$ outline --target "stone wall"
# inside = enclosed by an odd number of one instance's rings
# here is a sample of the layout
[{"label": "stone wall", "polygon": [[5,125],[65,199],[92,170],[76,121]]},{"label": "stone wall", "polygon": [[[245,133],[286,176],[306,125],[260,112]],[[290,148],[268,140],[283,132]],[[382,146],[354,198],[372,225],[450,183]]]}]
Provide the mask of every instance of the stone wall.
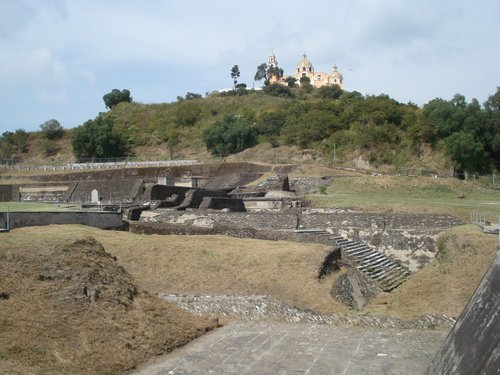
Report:
[{"label": "stone wall", "polygon": [[246,212],[245,206],[242,199],[235,198],[219,197],[204,197],[199,207],[201,209],[214,209],[219,210],[226,209],[232,212]]},{"label": "stone wall", "polygon": [[185,194],[192,188],[179,186],[155,185],[150,189],[150,196],[143,196],[142,199],[143,201],[154,200],[164,200],[174,195],[178,196],[181,202],[184,200]]},{"label": "stone wall", "polygon": [[70,196],[67,197],[69,202],[89,202],[91,199],[91,193],[94,189],[98,191],[99,196],[103,201],[120,202],[131,202],[136,200],[141,197],[144,190],[144,181],[141,179],[131,179],[127,180],[106,180],[84,181],[79,181],[73,190]]},{"label": "stone wall", "polygon": [[462,220],[449,215],[419,214],[363,213],[343,210],[324,212],[320,210],[303,209],[279,210],[267,212],[250,212],[242,213],[212,212],[199,210],[182,213],[170,210],[160,210],[140,219],[146,221],[155,221],[167,223],[211,227],[218,225],[239,228],[253,228],[260,230],[331,229],[335,234],[340,235],[352,240],[360,240],[402,263],[412,271],[418,270],[434,258],[436,249],[435,241],[439,233],[453,226],[465,224]]},{"label": "stone wall", "polygon": [[[36,226],[56,224],[79,224],[106,229],[118,229],[123,227],[122,213],[112,212],[67,212],[64,211],[60,212],[9,212],[9,229],[30,226]],[[0,228],[7,228],[7,213],[0,213]]]},{"label": "stone wall", "polygon": [[202,202],[205,197],[221,197],[228,198],[227,192],[223,191],[212,190],[198,189],[190,189],[185,193],[185,198],[181,204],[176,208],[179,210],[184,210],[190,208],[198,208]]}]

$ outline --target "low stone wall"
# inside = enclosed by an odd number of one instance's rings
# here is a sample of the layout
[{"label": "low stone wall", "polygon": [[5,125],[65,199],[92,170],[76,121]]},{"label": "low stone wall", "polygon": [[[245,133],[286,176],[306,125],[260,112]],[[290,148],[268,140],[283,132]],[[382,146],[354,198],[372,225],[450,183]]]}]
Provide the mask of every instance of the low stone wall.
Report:
[{"label": "low stone wall", "polygon": [[[9,229],[30,226],[36,226],[56,224],[80,224],[105,229],[118,229],[123,227],[122,213],[114,212],[61,212],[11,212],[8,214],[9,218]],[[0,228],[7,228],[7,213],[0,213]]]},{"label": "low stone wall", "polygon": [[219,224],[209,227],[195,226],[188,224],[180,224],[156,222],[151,222],[139,221],[139,222],[129,222],[129,230],[134,233],[145,234],[178,235],[224,235],[237,238],[247,238],[268,240],[275,241],[287,241],[307,243],[321,243],[327,245],[334,246],[333,241],[327,236],[318,236],[312,233],[296,233],[292,231],[281,230],[273,230],[237,227],[229,225]]}]

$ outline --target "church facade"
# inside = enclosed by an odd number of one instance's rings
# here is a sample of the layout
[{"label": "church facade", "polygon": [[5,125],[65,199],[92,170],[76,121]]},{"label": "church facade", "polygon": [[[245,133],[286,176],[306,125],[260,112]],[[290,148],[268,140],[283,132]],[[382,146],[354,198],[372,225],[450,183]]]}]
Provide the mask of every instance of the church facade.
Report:
[{"label": "church facade", "polygon": [[[290,76],[295,78],[300,86],[300,79],[303,77],[308,77],[312,86],[319,88],[323,86],[333,85],[337,85],[344,89],[343,75],[337,70],[337,66],[334,65],[332,71],[329,73],[315,71],[313,65],[308,59],[306,54],[304,53],[295,70],[294,74]],[[287,76],[270,75],[269,79],[270,83],[277,83],[285,85]],[[271,50],[271,54],[269,55],[267,64],[269,67],[278,68],[278,62],[274,53]]]}]

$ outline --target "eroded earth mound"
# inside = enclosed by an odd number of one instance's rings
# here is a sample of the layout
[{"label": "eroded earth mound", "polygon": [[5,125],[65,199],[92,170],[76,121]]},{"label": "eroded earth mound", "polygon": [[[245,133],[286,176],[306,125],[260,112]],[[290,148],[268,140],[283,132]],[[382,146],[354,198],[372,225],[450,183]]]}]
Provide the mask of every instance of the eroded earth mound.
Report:
[{"label": "eroded earth mound", "polygon": [[56,246],[35,246],[31,248],[23,247],[0,246],[0,368],[2,373],[61,373],[84,374],[97,373],[118,374],[135,366],[150,356],[169,351],[213,328],[214,324],[205,318],[192,315],[167,302],[158,299],[140,288],[130,274],[91,236]]}]

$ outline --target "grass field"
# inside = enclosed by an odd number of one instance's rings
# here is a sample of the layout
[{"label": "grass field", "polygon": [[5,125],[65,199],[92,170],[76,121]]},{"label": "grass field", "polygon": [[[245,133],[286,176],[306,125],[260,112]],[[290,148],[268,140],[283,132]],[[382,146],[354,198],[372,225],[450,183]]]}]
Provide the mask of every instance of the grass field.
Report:
[{"label": "grass field", "polygon": [[335,179],[328,187],[326,194],[315,194],[307,196],[317,207],[359,207],[366,211],[381,211],[392,210],[396,212],[423,213],[449,213],[468,220],[470,216],[470,211],[478,211],[486,214],[487,219],[497,221],[500,214],[500,191],[484,187],[475,181],[462,181],[451,178],[442,178],[438,179],[423,177],[384,176],[366,176],[358,177],[347,177]]},{"label": "grass field", "polygon": [[0,202],[0,212],[8,212],[6,211],[15,212],[28,212],[51,211],[61,211],[76,210],[78,206],[74,205],[54,203],[26,202]]}]

